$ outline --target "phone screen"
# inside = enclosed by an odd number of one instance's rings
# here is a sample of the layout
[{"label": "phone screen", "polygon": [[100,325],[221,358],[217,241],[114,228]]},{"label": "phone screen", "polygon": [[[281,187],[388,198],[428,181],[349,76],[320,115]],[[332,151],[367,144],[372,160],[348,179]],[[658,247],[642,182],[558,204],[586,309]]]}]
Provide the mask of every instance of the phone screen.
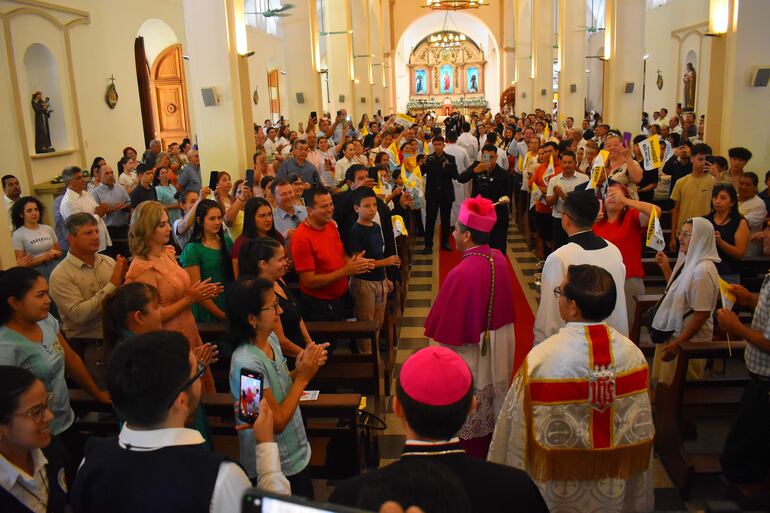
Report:
[{"label": "phone screen", "polygon": [[216,189],[218,182],[218,171],[211,171],[210,174],[209,184],[209,188],[213,191]]},{"label": "phone screen", "polygon": [[629,147],[629,146],[631,142],[632,135],[631,133],[626,131],[623,135],[623,143],[625,147]]},{"label": "phone screen", "polygon": [[482,154],[482,161],[484,164],[488,164],[491,160],[491,156],[487,154]]},{"label": "phone screen", "polygon": [[243,498],[242,509],[242,513],[367,513],[363,510],[329,504],[321,504],[298,497],[280,496],[263,492],[262,490],[253,489],[247,490]]},{"label": "phone screen", "polygon": [[255,371],[242,368],[240,378],[239,418],[247,422],[253,422],[257,418],[259,411],[259,405],[263,392],[263,376],[259,373]]},{"label": "phone screen", "polygon": [[246,172],[245,177],[245,181],[248,187],[253,187],[254,185],[254,169],[247,169]]},{"label": "phone screen", "polygon": [[316,111],[312,111],[310,114],[310,118],[312,119],[316,119],[317,117],[317,113]]}]

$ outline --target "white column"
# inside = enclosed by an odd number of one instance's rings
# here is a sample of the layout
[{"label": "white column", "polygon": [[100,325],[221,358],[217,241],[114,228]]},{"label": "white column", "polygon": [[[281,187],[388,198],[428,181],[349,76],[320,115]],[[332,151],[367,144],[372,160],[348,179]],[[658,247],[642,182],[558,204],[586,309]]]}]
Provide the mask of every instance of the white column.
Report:
[{"label": "white column", "polygon": [[[305,123],[312,111],[319,113],[323,110],[319,55],[317,47],[318,37],[318,26],[316,18],[316,0],[297,0],[290,16],[280,18],[283,31],[283,44],[287,73],[287,81],[288,91],[283,92],[282,105],[288,105],[288,118],[295,128],[299,121]],[[297,93],[302,93],[304,100],[304,104],[299,104],[297,100]]]},{"label": "white column", "polygon": [[[345,109],[353,116],[354,93],[353,86],[354,69],[352,55],[351,15],[348,0],[326,0],[324,13],[326,18],[325,25],[329,34],[325,36],[327,43],[327,55],[326,59],[328,71],[328,76],[331,99],[329,108],[333,118],[337,110]],[[344,100],[340,102],[340,96],[344,96]]]},{"label": "white column", "polygon": [[532,54],[534,61],[533,103],[535,108],[540,108],[549,113],[553,110],[553,83],[554,29],[554,0],[533,0],[533,49]]},{"label": "white column", "polygon": [[515,107],[517,114],[524,112],[531,113],[534,109],[533,81],[534,71],[533,60],[532,27],[533,22],[532,11],[532,0],[515,0],[516,6],[515,29],[515,70],[516,92],[516,103]]},{"label": "white column", "polygon": [[371,65],[373,61],[371,46],[373,20],[370,17],[369,0],[350,0],[352,27],[356,28],[352,35],[352,54],[354,71],[352,109],[351,115],[356,126],[364,113],[371,113],[373,108],[373,81]]},{"label": "white column", "polygon": [[382,0],[370,0],[369,4],[370,20],[370,51],[374,56],[371,63],[373,105],[369,109],[370,114],[374,113],[378,110],[387,111],[386,106],[387,100],[386,96],[389,92],[385,85],[385,67],[384,63],[385,43],[385,39],[383,27],[384,23],[381,13],[381,6]]},{"label": "white column", "polygon": [[[606,0],[605,47],[605,55],[608,59],[605,68],[603,121],[622,131],[638,132],[640,123],[642,107],[642,95],[645,13],[645,0]],[[627,84],[633,83],[633,92],[626,93]]]},{"label": "white column", "polygon": [[[197,141],[200,146],[202,168],[206,174],[209,170],[226,170],[236,179],[242,177],[246,168],[251,166],[251,157],[254,150],[253,117],[251,106],[251,94],[246,57],[238,54],[260,49],[248,49],[247,44],[243,4],[243,0],[228,0],[224,2],[201,2],[194,0],[184,0],[185,27],[188,53],[190,57],[190,105],[194,112],[197,128]],[[219,97],[219,105],[207,107],[203,103],[201,88],[215,87]]]},{"label": "white column", "polygon": [[[584,114],[585,99],[587,94],[585,66],[587,46],[586,33],[584,29],[586,24],[586,1],[577,1],[559,0],[559,17],[558,48],[560,66],[559,81],[559,107],[560,121],[571,115],[575,120],[576,126],[579,127]],[[571,92],[574,85],[575,92]]]},{"label": "white column", "polygon": [[[503,13],[501,20],[501,26],[503,29],[499,32],[503,34],[501,44],[502,46],[501,59],[503,67],[502,81],[500,89],[501,94],[507,88],[515,84],[516,69],[515,52],[517,27],[515,26],[516,12],[516,4],[515,0],[505,0],[501,2]],[[505,27],[513,27],[509,30],[504,30]]]},{"label": "white column", "polygon": [[[768,98],[768,87],[753,87],[750,81],[756,65],[768,68],[766,19],[770,19],[770,3],[764,0],[730,0],[728,29],[725,35],[713,39],[713,44],[724,44],[723,79],[722,109],[718,110],[709,105],[706,115],[706,120],[722,118],[718,133],[706,126],[706,142],[715,146],[721,154],[725,155],[730,147],[739,146],[747,147],[754,154],[749,167],[760,175],[760,189],[764,176],[764,171],[770,168],[770,129],[765,121],[770,115],[770,102]],[[712,70],[720,68],[712,63]]]}]

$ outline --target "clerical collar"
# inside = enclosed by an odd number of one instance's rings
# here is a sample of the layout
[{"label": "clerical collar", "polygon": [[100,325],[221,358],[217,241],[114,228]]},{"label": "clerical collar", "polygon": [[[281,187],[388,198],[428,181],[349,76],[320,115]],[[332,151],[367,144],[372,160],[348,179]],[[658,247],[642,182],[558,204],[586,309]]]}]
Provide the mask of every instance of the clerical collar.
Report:
[{"label": "clerical collar", "polygon": [[608,246],[608,243],[603,239],[595,235],[591,229],[573,234],[569,237],[569,241],[577,244],[584,249],[588,251],[602,249]]},{"label": "clerical collar", "polygon": [[445,441],[433,441],[407,440],[402,453],[401,457],[410,456],[439,456],[453,454],[466,454],[460,443],[459,438],[455,437]]}]

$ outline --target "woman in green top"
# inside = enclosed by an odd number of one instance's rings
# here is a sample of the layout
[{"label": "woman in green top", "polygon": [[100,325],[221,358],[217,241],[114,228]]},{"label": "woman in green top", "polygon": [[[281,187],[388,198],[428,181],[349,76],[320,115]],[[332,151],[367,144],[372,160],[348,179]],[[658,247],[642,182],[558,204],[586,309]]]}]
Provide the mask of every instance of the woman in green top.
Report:
[{"label": "woman in green top", "polygon": [[169,223],[173,225],[175,221],[181,218],[181,207],[177,197],[177,189],[170,182],[170,170],[166,167],[159,167],[156,171],[154,183],[157,199],[161,203],[165,206],[169,217]]},{"label": "woman in green top", "polygon": [[[195,211],[194,225],[190,242],[186,244],[180,258],[180,263],[189,275],[193,283],[202,280],[210,279],[223,285],[226,293],[228,286],[233,280],[233,270],[229,251],[233,242],[225,235],[222,209],[218,203],[212,200],[202,200]],[[197,323],[222,322],[226,320],[225,311],[225,294],[221,294],[215,298],[206,300],[201,303],[192,306],[193,314]]]},{"label": "woman in green top", "polygon": [[74,422],[74,414],[70,406],[68,388],[65,379],[65,371],[84,389],[100,402],[109,403],[109,393],[98,388],[81,359],[70,347],[60,331],[58,322],[49,312],[51,304],[46,280],[33,268],[15,267],[0,273],[0,365],[10,365],[25,368],[37,376],[45,385],[48,392],[54,395],[48,406],[54,415],[50,425],[52,436],[62,435]]}]

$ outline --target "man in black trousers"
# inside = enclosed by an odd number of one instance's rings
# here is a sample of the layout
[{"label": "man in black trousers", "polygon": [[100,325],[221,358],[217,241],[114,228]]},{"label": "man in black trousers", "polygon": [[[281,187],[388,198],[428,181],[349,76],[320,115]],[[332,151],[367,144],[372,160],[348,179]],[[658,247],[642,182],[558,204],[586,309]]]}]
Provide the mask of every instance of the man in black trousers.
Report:
[{"label": "man in black trousers", "polygon": [[451,230],[450,219],[452,204],[455,198],[452,180],[458,178],[458,172],[454,157],[444,152],[444,146],[445,142],[443,136],[437,136],[432,139],[434,153],[425,158],[422,165],[422,173],[427,181],[425,188],[426,209],[425,246],[421,254],[431,254],[432,252],[435,224],[440,208],[441,214],[441,250],[451,251],[448,241]]}]

